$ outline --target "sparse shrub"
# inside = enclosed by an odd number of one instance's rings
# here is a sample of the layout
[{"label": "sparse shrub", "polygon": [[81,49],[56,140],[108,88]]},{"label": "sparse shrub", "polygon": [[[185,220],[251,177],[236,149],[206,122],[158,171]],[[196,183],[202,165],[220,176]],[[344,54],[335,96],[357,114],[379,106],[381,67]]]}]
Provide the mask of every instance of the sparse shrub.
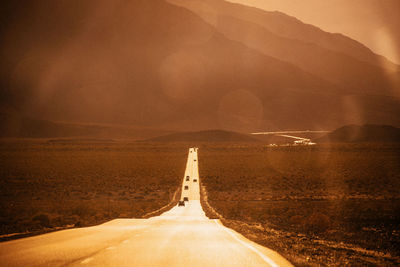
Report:
[{"label": "sparse shrub", "polygon": [[318,233],[327,231],[329,228],[331,223],[329,217],[324,214],[320,213],[312,213],[307,219],[303,221],[303,225],[306,231],[313,233]]},{"label": "sparse shrub", "polygon": [[72,214],[80,216],[80,217],[84,217],[88,216],[93,213],[93,210],[88,206],[84,204],[80,204],[74,208],[72,212]]},{"label": "sparse shrub", "polygon": [[297,226],[302,224],[304,220],[304,217],[299,215],[295,215],[291,217],[290,218],[290,224],[293,225]]},{"label": "sparse shrub", "polygon": [[32,219],[33,222],[38,224],[42,227],[50,227],[50,220],[48,216],[49,215],[44,214],[41,214],[34,216]]}]

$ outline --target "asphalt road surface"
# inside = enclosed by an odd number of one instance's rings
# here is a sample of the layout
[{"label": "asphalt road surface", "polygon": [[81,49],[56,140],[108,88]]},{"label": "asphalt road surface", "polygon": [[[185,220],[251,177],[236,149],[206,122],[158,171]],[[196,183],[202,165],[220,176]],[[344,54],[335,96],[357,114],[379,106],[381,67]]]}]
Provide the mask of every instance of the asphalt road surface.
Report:
[{"label": "asphalt road surface", "polygon": [[182,199],[187,196],[189,200],[185,202],[185,206],[177,206],[159,216],[148,219],[117,219],[98,226],[67,230],[0,243],[0,266],[7,266],[290,266],[292,265],[277,253],[250,241],[231,229],[225,227],[217,220],[211,220],[206,217],[200,204],[197,148],[190,148],[182,188]]}]

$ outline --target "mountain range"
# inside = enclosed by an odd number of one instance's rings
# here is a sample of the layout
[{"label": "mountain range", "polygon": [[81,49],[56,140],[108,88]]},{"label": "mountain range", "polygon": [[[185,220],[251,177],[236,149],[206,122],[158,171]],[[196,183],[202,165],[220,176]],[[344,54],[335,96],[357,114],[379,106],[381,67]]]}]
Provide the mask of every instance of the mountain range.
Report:
[{"label": "mountain range", "polygon": [[318,143],[400,143],[400,129],[392,126],[386,125],[346,125],[335,130],[324,136],[320,138],[314,139]]},{"label": "mountain range", "polygon": [[0,55],[4,60],[0,67],[0,112],[10,118],[27,116],[42,120],[88,123],[133,125],[137,127],[192,131],[206,129],[223,129],[245,132],[263,130],[300,129],[333,129],[346,124],[379,123],[400,126],[400,77],[399,66],[376,54],[363,45],[343,35],[328,33],[282,13],[265,11],[219,0],[151,0],[82,1],[76,0],[40,0],[34,1],[6,1],[2,13]]},{"label": "mountain range", "polygon": [[396,0],[387,0],[383,1],[379,0],[326,0],[322,1],[318,0],[304,0],[300,1],[288,0],[229,0],[229,1],[253,6],[267,10],[278,10],[295,17],[305,22],[312,24],[330,32],[338,32],[346,35],[366,45],[374,51],[387,57],[394,62],[400,64],[400,30],[400,22],[398,15],[400,8],[400,1]]}]

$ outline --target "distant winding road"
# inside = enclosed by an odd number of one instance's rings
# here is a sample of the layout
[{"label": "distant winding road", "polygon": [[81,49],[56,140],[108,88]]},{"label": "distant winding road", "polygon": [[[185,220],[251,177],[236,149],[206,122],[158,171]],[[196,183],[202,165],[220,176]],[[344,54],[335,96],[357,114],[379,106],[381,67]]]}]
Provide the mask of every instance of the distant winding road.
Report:
[{"label": "distant winding road", "polygon": [[211,220],[206,217],[202,209],[200,202],[197,148],[190,148],[182,188],[182,200],[185,196],[189,199],[184,207],[177,206],[159,216],[148,219],[116,219],[98,226],[66,230],[27,238],[0,243],[0,266],[7,266],[293,266],[276,252],[254,243],[232,230],[223,226],[218,220]]}]

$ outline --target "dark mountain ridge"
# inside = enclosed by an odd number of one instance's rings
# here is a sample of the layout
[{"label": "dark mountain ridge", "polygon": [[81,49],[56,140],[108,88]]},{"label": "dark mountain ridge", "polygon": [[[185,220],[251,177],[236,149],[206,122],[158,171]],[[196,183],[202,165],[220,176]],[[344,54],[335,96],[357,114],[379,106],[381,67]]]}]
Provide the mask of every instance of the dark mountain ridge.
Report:
[{"label": "dark mountain ridge", "polygon": [[400,82],[393,79],[387,77],[396,73],[400,78],[400,67],[393,63],[374,53],[363,45],[345,36],[325,32],[311,25],[307,25],[296,19],[282,13],[265,11],[220,0],[208,0],[204,1],[196,0],[169,0],[169,2],[186,7],[200,16],[229,38],[240,42],[266,55],[288,62],[301,68],[306,71],[338,85],[349,93],[374,94],[393,96],[400,96]]},{"label": "dark mountain ridge", "polygon": [[400,129],[392,126],[386,125],[377,125],[368,124],[364,125],[347,125],[337,129],[334,131],[322,137],[315,140],[318,143],[369,143],[367,142],[376,143],[395,143],[400,142]]},{"label": "dark mountain ridge", "polygon": [[[340,33],[329,33],[324,31],[313,25],[304,23],[298,19],[278,11],[270,11],[262,10],[257,8],[229,2],[222,0],[189,0],[185,1],[181,0],[167,0],[168,2],[184,6],[196,13],[214,25],[217,25],[220,18],[225,16],[235,18],[242,21],[250,22],[255,25],[261,26],[266,30],[274,35],[293,40],[297,40],[306,43],[312,43],[328,50],[337,52],[348,55],[357,59],[368,63],[374,65],[387,68],[391,71],[396,72],[400,71],[399,66],[388,60],[382,56],[374,53],[366,46]],[[245,35],[248,33],[242,33]]]},{"label": "dark mountain ridge", "polygon": [[245,142],[249,143],[258,142],[260,141],[254,138],[253,138],[248,135],[235,132],[220,130],[204,130],[206,131],[188,132],[180,132],[153,138],[146,140],[152,142]]},{"label": "dark mountain ridge", "polygon": [[42,120],[26,117],[19,117],[4,113],[0,113],[0,138],[72,138],[70,139],[62,139],[59,141],[74,140],[107,140],[103,138],[117,138],[139,140],[144,138],[148,138],[170,133],[172,131],[142,127],[136,127],[120,125],[73,123]]}]

